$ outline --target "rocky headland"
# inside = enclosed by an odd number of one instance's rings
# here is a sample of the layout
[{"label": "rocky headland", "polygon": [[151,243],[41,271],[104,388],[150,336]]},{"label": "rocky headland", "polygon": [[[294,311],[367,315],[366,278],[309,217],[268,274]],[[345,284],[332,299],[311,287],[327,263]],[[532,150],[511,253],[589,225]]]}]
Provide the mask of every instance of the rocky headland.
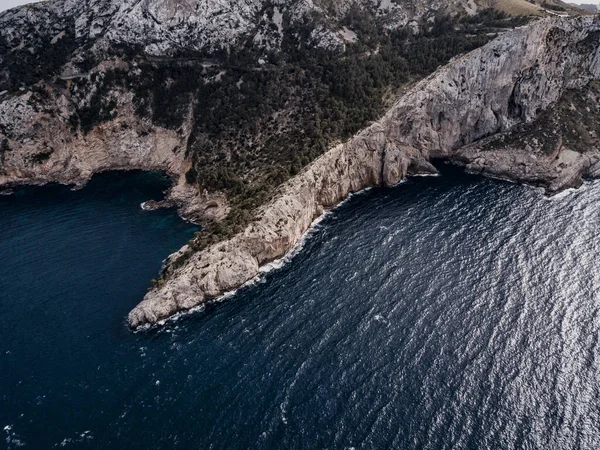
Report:
[{"label": "rocky headland", "polygon": [[[260,209],[259,219],[233,238],[195,253],[186,247],[171,259],[164,278],[129,315],[129,324],[133,327],[156,322],[232,290],[257,276],[261,266],[286,254],[297,244],[312,222],[327,209],[336,205],[351,193],[370,186],[391,186],[410,174],[433,173],[432,159],[443,158],[465,166],[469,171],[541,186],[551,193],[579,185],[584,177],[600,175],[600,155],[596,130],[597,115],[589,117],[589,123],[581,131],[589,139],[583,152],[577,144],[577,132],[570,138],[562,133],[560,127],[547,129],[552,118],[545,113],[553,109],[566,115],[578,113],[576,101],[570,101],[563,110],[557,107],[569,92],[599,102],[593,86],[600,76],[600,21],[593,16],[573,19],[546,19],[502,35],[482,48],[456,59],[402,95],[384,117],[348,141],[330,150],[281,187],[274,199]],[[569,117],[557,116],[563,125],[569,123]],[[596,106],[591,102],[583,111],[584,115]]]},{"label": "rocky headland", "polygon": [[72,107],[68,98],[48,87],[44,95],[52,96],[51,107],[38,108],[35,97],[40,94],[30,91],[18,96],[14,95],[0,103],[0,139],[3,147],[0,151],[0,187],[5,189],[22,184],[43,184],[54,182],[80,187],[86,184],[93,174],[108,170],[162,170],[173,177],[173,184],[163,203],[178,207],[181,216],[196,223],[204,220],[220,219],[227,214],[227,199],[221,194],[201,191],[186,183],[185,174],[190,162],[185,158],[184,137],[190,134],[184,125],[179,132],[161,127],[139,117],[133,111],[132,94],[123,91],[113,94],[117,100],[113,112],[114,118],[95,127],[87,133],[74,133],[69,121]]}]

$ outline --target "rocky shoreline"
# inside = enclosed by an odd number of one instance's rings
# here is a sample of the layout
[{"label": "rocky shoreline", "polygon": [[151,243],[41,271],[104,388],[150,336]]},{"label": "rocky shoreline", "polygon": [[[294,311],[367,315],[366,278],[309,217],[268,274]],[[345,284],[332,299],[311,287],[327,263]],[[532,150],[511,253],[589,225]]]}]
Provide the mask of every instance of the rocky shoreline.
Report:
[{"label": "rocky shoreline", "polygon": [[[238,235],[197,252],[186,246],[167,259],[165,276],[128,315],[130,327],[155,323],[237,288],[258,275],[260,267],[287,254],[295,247],[314,220],[355,192],[371,186],[392,186],[409,175],[435,173],[431,159],[444,159],[464,167],[469,172],[540,186],[552,193],[580,185],[583,177],[600,177],[600,153],[596,135],[585,151],[573,148],[558,135],[549,137],[553,147],[535,139],[498,139],[521,125],[543,120],[544,112],[552,109],[569,90],[582,91],[594,80],[600,80],[600,19],[589,16],[572,19],[545,19],[503,34],[483,47],[454,60],[404,93],[384,116],[348,141],[329,150],[280,187],[272,200],[259,209],[256,220]],[[227,200],[223,194],[202,192],[187,183],[185,175],[190,166],[184,152],[191,132],[191,116],[178,132],[158,127],[137,117],[132,107],[132,93],[118,92],[115,119],[102,123],[85,134],[74,134],[66,120],[70,110],[58,94],[52,99],[59,109],[39,112],[28,103],[30,93],[16,95],[0,103],[0,126],[11,132],[10,151],[0,152],[3,170],[0,174],[0,189],[22,184],[39,184],[54,182],[83,185],[96,173],[108,170],[163,170],[173,177],[174,182],[165,199],[146,206],[176,205],[182,217],[193,222],[222,219],[228,212]]]},{"label": "rocky shoreline", "polygon": [[87,133],[74,133],[65,120],[70,111],[69,105],[58,94],[48,102],[58,107],[41,112],[30,105],[31,92],[21,95],[16,95],[0,103],[0,129],[10,130],[12,138],[6,141],[9,151],[0,152],[0,189],[8,189],[22,184],[37,185],[56,183],[82,188],[95,174],[107,171],[150,170],[160,170],[172,176],[173,182],[163,202],[177,208],[180,215],[191,222],[198,223],[204,220],[219,220],[226,216],[228,211],[227,200],[224,195],[217,193],[199,192],[197,188],[186,183],[185,173],[189,168],[189,161],[185,158],[184,144],[191,130],[185,126],[178,132],[156,126],[136,115],[133,109],[131,93],[122,92],[116,108],[116,119],[99,125]]},{"label": "rocky shoreline", "polygon": [[482,175],[492,178],[511,181],[543,188],[548,195],[553,195],[571,188],[579,188],[582,184],[584,179],[600,178],[600,152],[595,151],[585,155],[567,149],[560,152],[557,158],[533,158],[531,154],[519,151],[508,154],[504,153],[496,154],[492,152],[488,154],[462,152],[450,160],[455,164],[464,168],[469,173]]},{"label": "rocky shoreline", "polygon": [[[284,255],[294,248],[316,217],[345,199],[349,194],[370,186],[391,186],[410,174],[431,173],[436,171],[429,161],[433,158],[443,158],[464,166],[470,172],[543,186],[550,193],[579,185],[583,177],[600,175],[600,153],[594,148],[584,155],[561,145],[550,156],[539,149],[502,148],[492,151],[483,151],[481,145],[487,137],[506,132],[519,123],[529,123],[558,101],[566,89],[580,89],[600,76],[599,42],[596,37],[600,24],[594,17],[565,20],[543,20],[505,34],[482,48],[460,58],[419,83],[400,98],[385,116],[349,141],[330,150],[281,187],[277,196],[260,210],[259,219],[233,238],[190,255],[182,266],[172,270],[162,284],[149,291],[142,302],[129,313],[128,321],[131,328],[158,322],[178,312],[190,309],[235,289],[257,276],[260,267]],[[585,53],[581,43],[586,42]]]}]

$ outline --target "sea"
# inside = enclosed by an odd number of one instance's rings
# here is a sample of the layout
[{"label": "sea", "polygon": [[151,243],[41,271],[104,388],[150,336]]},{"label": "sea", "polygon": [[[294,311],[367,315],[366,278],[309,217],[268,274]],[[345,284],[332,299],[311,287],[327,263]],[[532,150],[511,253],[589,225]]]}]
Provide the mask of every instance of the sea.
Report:
[{"label": "sea", "polygon": [[19,188],[0,200],[0,449],[455,449],[600,449],[600,182],[587,182],[580,188],[550,198],[535,188],[473,176],[445,164],[438,177],[414,177],[392,188],[376,188],[357,193],[314,225],[293,257],[263,273],[261,278],[232,295],[148,330],[133,332],[127,328],[126,315],[143,297],[166,257],[191,239],[197,227],[180,219],[174,210],[143,211],[139,205],[148,199],[159,200],[170,181],[161,173],[113,172],[98,174],[81,191],[58,185]]}]

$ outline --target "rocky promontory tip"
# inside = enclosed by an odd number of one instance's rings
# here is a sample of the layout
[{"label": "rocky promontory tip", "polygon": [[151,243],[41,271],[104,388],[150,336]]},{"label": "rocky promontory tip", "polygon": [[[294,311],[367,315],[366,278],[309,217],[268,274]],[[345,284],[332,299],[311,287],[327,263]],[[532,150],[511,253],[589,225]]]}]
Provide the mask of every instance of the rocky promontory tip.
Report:
[{"label": "rocky promontory tip", "polygon": [[182,267],[175,269],[160,286],[151,290],[144,299],[128,316],[129,324],[133,327],[162,320],[180,311],[189,309],[239,287],[259,274],[259,267],[283,256],[294,248],[313,221],[326,210],[338,204],[351,193],[370,186],[389,185],[396,184],[409,174],[436,173],[436,169],[414,148],[388,141],[383,127],[378,123],[365,130],[347,143],[336,147],[319,158],[300,174],[282,186],[274,200],[262,207],[257,215],[261,218],[247,227],[244,232],[228,240],[191,255]]}]

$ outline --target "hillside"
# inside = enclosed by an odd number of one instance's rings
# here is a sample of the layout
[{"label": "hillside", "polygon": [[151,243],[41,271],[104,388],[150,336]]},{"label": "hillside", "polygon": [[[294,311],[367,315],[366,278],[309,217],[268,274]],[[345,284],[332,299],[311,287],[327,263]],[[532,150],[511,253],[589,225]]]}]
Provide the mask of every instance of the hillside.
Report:
[{"label": "hillside", "polygon": [[112,168],[164,168],[179,178],[168,202],[177,204],[185,216],[208,226],[195,245],[200,248],[213,241],[232,235],[252,219],[252,211],[270,198],[274,189],[336,143],[343,141],[383,114],[392,99],[406,86],[428,74],[454,56],[480,46],[505,29],[524,24],[528,19],[513,18],[463,2],[329,2],[307,3],[302,1],[233,3],[199,1],[194,5],[183,2],[116,2],[96,0],[87,5],[77,2],[53,1],[21,7],[1,14],[0,110],[0,184],[58,182],[82,184],[95,172]]},{"label": "hillside", "polygon": [[573,5],[588,12],[595,14],[599,12],[600,12],[598,5],[592,4],[580,4],[576,5]]},{"label": "hillside", "polygon": [[493,8],[512,15],[530,15],[541,16],[544,14],[543,10],[538,3],[532,2],[525,0],[487,0],[486,5],[488,7]]}]

